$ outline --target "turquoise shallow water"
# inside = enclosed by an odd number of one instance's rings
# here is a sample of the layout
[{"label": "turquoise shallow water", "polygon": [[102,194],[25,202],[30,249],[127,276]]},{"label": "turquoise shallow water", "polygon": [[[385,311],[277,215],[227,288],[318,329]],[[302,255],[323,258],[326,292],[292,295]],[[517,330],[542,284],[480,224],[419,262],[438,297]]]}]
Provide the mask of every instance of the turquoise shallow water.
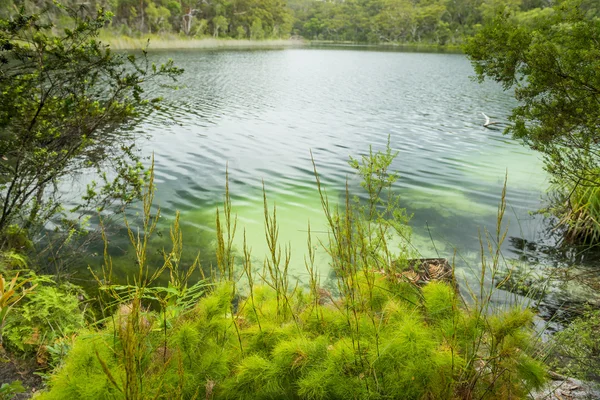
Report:
[{"label": "turquoise shallow water", "polygon": [[[451,258],[457,250],[465,275],[476,262],[479,249],[479,231],[495,229],[497,208],[506,173],[508,177],[507,210],[508,238],[503,247],[506,258],[517,258],[523,255],[522,242],[538,242],[548,233],[546,221],[529,213],[540,208],[548,183],[539,156],[496,130],[484,129],[482,111],[498,121],[505,121],[515,100],[494,83],[479,84],[471,79],[472,67],[463,55],[320,49],[290,49],[277,51],[166,51],[153,54],[157,61],[172,58],[184,71],[178,91],[165,91],[164,108],[136,129],[150,137],[140,143],[145,155],[154,153],[158,203],[163,211],[163,231],[179,209],[184,223],[184,243],[203,252],[205,263],[211,263],[210,248],[214,232],[214,209],[223,199],[226,167],[229,171],[233,208],[238,215],[238,246],[244,228],[256,262],[261,262],[265,249],[262,196],[263,179],[270,203],[278,206],[281,241],[294,248],[292,273],[303,276],[307,222],[318,233],[326,230],[312,171],[311,152],[331,199],[339,200],[347,179],[352,189],[359,185],[347,163],[348,157],[362,155],[370,148],[383,149],[389,136],[393,149],[400,152],[392,167],[402,175],[395,187],[408,211],[413,214],[414,243],[424,257],[439,256]],[[117,234],[112,239],[115,255],[131,258],[124,237]],[[327,274],[327,257],[322,250],[316,257],[321,261],[323,274]],[[123,263],[122,273],[127,272],[127,263]]]}]

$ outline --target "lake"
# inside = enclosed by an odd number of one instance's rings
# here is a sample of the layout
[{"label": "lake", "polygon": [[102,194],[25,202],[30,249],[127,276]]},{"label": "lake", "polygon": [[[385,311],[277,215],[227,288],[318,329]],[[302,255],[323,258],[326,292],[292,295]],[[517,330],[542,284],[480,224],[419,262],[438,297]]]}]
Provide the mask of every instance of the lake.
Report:
[{"label": "lake", "polygon": [[[374,150],[384,149],[389,136],[392,148],[400,152],[392,167],[402,175],[396,186],[403,206],[412,214],[413,243],[423,257],[456,257],[459,271],[469,277],[471,267],[478,270],[479,234],[486,229],[494,232],[504,177],[508,176],[506,221],[509,235],[503,246],[504,257],[523,263],[540,261],[530,255],[533,244],[545,242],[548,236],[548,221],[530,212],[540,209],[549,182],[539,156],[496,130],[484,128],[482,112],[504,123],[516,101],[493,82],[480,84],[472,80],[473,70],[465,55],[447,54],[302,48],[264,51],[166,51],[153,53],[159,61],[172,58],[176,65],[185,69],[177,91],[165,91],[164,108],[137,128],[151,138],[141,142],[145,155],[154,153],[157,190],[156,203],[161,206],[165,230],[178,209],[184,222],[184,243],[203,252],[205,264],[214,233],[214,209],[224,198],[225,172],[228,167],[233,207],[238,216],[238,246],[244,229],[258,266],[266,251],[262,189],[263,179],[270,205],[276,203],[282,243],[289,243],[294,250],[291,273],[302,281],[308,222],[318,238],[326,228],[315,183],[310,151],[331,199],[341,200],[347,180],[351,187],[358,187],[358,180],[347,163],[349,156],[361,156],[372,146]],[[132,257],[124,241],[113,240],[125,260]],[[328,275],[327,255],[321,250],[317,254],[324,276]]]}]

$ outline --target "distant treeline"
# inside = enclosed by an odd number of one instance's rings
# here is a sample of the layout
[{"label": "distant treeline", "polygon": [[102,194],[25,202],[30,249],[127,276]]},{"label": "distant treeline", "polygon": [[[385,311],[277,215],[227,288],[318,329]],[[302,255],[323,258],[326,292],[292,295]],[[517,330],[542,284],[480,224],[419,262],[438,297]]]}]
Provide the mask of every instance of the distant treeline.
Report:
[{"label": "distant treeline", "polygon": [[[103,7],[114,14],[111,26],[107,27],[113,34],[133,36],[144,34],[180,34],[192,37],[225,37],[243,39],[288,38],[293,35],[312,40],[343,41],[377,43],[424,43],[444,45],[460,43],[465,34],[470,36],[479,25],[484,24],[499,12],[510,10],[521,13],[524,19],[545,12],[544,8],[550,6],[551,0],[61,0],[62,5],[79,9],[82,14],[94,12],[97,7]],[[65,23],[64,13],[60,13],[51,0],[1,0],[0,5],[0,14],[10,14],[24,6],[27,12],[44,13],[58,27]]]}]

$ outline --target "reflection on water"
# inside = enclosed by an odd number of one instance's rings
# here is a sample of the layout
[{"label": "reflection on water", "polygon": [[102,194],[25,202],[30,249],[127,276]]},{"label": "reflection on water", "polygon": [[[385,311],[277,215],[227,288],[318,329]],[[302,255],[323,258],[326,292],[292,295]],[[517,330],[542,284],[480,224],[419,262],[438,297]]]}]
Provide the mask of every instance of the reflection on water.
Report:
[{"label": "reflection on water", "polygon": [[[482,111],[494,120],[505,121],[514,103],[510,94],[491,82],[481,85],[470,79],[473,70],[464,56],[455,54],[433,54],[344,50],[291,49],[280,51],[175,51],[158,53],[157,59],[171,58],[186,71],[180,81],[183,87],[176,92],[166,91],[163,109],[138,128],[152,138],[142,145],[146,155],[154,152],[158,202],[166,221],[172,220],[176,210],[181,210],[185,228],[184,243],[209,247],[214,233],[214,209],[223,199],[225,171],[228,167],[234,211],[239,215],[238,240],[244,228],[258,263],[265,251],[262,193],[263,179],[271,203],[277,203],[282,243],[289,243],[296,253],[293,272],[302,272],[308,220],[315,231],[325,230],[312,170],[311,151],[320,174],[333,198],[344,192],[346,180],[355,188],[359,185],[347,163],[348,157],[364,154],[371,144],[375,150],[384,148],[389,134],[392,147],[400,153],[392,166],[402,174],[397,186],[403,203],[414,216],[412,222],[416,244],[423,256],[452,257],[455,248],[465,260],[462,266],[475,261],[479,248],[479,231],[495,229],[497,208],[505,176],[508,175],[507,210],[508,236],[531,242],[539,241],[547,227],[543,220],[529,213],[539,208],[547,180],[538,156],[496,131],[483,128]],[[506,240],[503,248],[506,257],[517,258],[523,251]]]}]

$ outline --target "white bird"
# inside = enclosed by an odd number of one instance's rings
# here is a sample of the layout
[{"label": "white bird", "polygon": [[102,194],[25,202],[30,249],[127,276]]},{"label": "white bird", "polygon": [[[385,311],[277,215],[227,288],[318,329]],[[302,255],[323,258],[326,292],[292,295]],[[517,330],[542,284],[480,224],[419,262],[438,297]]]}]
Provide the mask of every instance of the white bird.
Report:
[{"label": "white bird", "polygon": [[482,111],[481,113],[485,119],[485,123],[482,125],[487,128],[490,127],[488,126],[499,124],[499,122],[493,121],[491,121],[489,117],[485,114]]}]

